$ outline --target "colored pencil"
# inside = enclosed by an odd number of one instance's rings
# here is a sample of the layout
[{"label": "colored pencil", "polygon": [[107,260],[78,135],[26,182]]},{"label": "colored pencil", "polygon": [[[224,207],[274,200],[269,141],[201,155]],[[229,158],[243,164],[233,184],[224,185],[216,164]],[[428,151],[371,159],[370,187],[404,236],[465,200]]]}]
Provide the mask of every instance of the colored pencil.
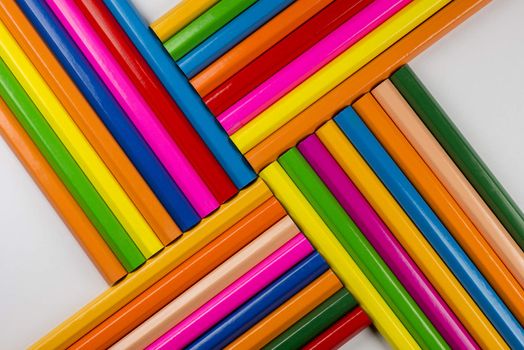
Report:
[{"label": "colored pencil", "polygon": [[170,57],[158,40],[144,23],[140,16],[128,1],[104,0],[105,3],[158,77],[167,90],[229,176],[238,189],[245,187],[256,179],[255,174],[243,157],[238,151],[214,117],[209,111],[201,99],[192,87],[176,64]]},{"label": "colored pencil", "polygon": [[[411,296],[452,349],[480,349],[447,305],[406,252],[366,200],[322,144],[316,135],[312,135],[300,143],[298,148],[313,169],[318,175],[325,185],[363,233]],[[304,169],[302,174],[307,173]]]},{"label": "colored pencil", "polygon": [[219,203],[223,203],[234,195],[237,191],[233,184],[206,146],[162,85],[151,69],[104,4],[99,1],[87,0],[75,0],[76,4],[121,66],[136,87],[169,135],[178,146],[189,162],[193,166],[199,177],[203,180]]},{"label": "colored pencil", "polygon": [[228,23],[192,50],[176,63],[189,79],[193,77],[226,52],[291,4],[294,0],[258,0],[251,6]]},{"label": "colored pencil", "polygon": [[112,285],[124,277],[127,272],[120,263],[79,205],[74,199],[65,186],[12,113],[4,101],[0,98],[0,133],[6,142],[21,161],[28,172],[72,232],[75,237],[107,282]]},{"label": "colored pencil", "polygon": [[191,22],[165,42],[164,46],[174,60],[180,59],[197,46],[253,4],[255,0],[231,0],[227,1],[220,1]]},{"label": "colored pencil", "polygon": [[241,152],[245,153],[250,150],[297,115],[369,62],[448,3],[450,0],[416,0],[406,6],[403,10],[370,33],[356,44],[352,46],[305,81],[256,117],[231,136],[232,140]]},{"label": "colored pencil", "polygon": [[188,345],[243,304],[302,260],[315,250],[303,235],[299,234],[292,239],[227,287],[189,316],[172,328],[148,347],[153,349],[158,348],[181,349]]},{"label": "colored pencil", "polygon": [[209,8],[218,2],[218,0],[183,0],[151,24],[151,28],[163,43],[167,40]]},{"label": "colored pencil", "polygon": [[[145,179],[155,194],[182,231],[186,231],[197,223],[200,218],[140,135],[134,127],[116,101],[71,39],[67,35],[49,8],[43,2],[35,0],[21,0],[17,3],[67,72],[98,115]],[[9,1],[2,1],[3,4],[13,4]]]},{"label": "colored pencil", "polygon": [[247,189],[241,192],[217,211],[195,228],[167,247],[150,262],[112,288],[101,294],[86,305],[80,310],[30,347],[30,349],[65,349],[99,324],[100,320],[106,319],[186,260],[245,216],[271,197],[271,193],[262,181],[257,181]]},{"label": "colored pencil", "polygon": [[190,288],[132,331],[111,347],[113,349],[144,348],[160,337],[172,327],[177,324],[236,280],[300,232],[289,217],[284,217],[264,233],[196,283]]},{"label": "colored pencil", "polygon": [[367,199],[375,211],[388,226],[397,239],[444,299],[479,345],[483,348],[493,348],[508,349],[503,340],[467,292],[396,201],[386,188],[333,121],[329,121],[316,132],[319,138],[360,191]]},{"label": "colored pencil", "polygon": [[[162,245],[136,208],[106,167],[73,121],[13,38],[4,25],[0,22],[0,54],[5,63],[4,70],[12,69],[13,79],[18,79],[19,83],[9,83],[17,86],[19,96],[24,96],[30,109],[25,113],[36,114],[38,119],[43,117],[38,128],[45,130],[46,136],[42,135],[42,140],[56,137],[54,147],[61,148],[61,152],[73,157],[68,164],[77,163],[80,171],[84,173],[90,183],[98,193],[92,195],[108,203],[103,205],[105,211],[110,210],[105,216],[108,221],[108,225],[105,232],[107,241],[113,249],[118,249],[119,259],[124,258],[128,261],[121,261],[128,270],[133,270],[144,262],[143,257],[148,257],[162,249]],[[116,235],[110,235],[114,229]],[[40,108],[41,113],[35,109]],[[135,251],[138,245],[139,251]],[[122,246],[118,245],[121,240]],[[81,200],[78,195],[76,199]],[[134,240],[131,242],[129,236]],[[111,217],[116,217],[116,221]],[[102,218],[97,216],[103,222]]]},{"label": "colored pencil", "polygon": [[85,174],[93,184],[96,189],[145,257],[149,257],[161,250],[163,246],[141,214],[134,205],[77,126],[26,55],[2,22],[0,26],[0,36],[2,40],[0,47],[0,54],[6,63],[56,134]]},{"label": "colored pencil", "polygon": [[312,105],[274,132],[256,147],[246,154],[246,158],[256,171],[259,171],[273,161],[286,150],[293,146],[299,141],[316,130],[321,124],[332,118],[335,113],[351,103],[357,98],[385,79],[396,69],[415,56],[462,22],[489,2],[489,0],[455,0],[422,23],[376,58],[340,84]]},{"label": "colored pencil", "polygon": [[163,244],[167,245],[181,234],[180,230],[176,225],[119,146],[108,131],[67,74],[14,2],[0,1],[0,17],[8,29],[54,93],[82,132],[149,224]]},{"label": "colored pencil", "polygon": [[386,80],[371,92],[382,107],[440,181],[457,202],[492,248],[522,286],[524,285],[524,254],[521,249],[473,187],[420,119],[390,80]]},{"label": "colored pencil", "polygon": [[2,73],[0,83],[0,95],[39,150],[48,162],[96,228],[127,271],[132,271],[145,262],[145,258],[125,231],[101,197],[48,124],[33,102],[11,72],[3,60],[0,60],[0,68]]},{"label": "colored pencil", "polygon": [[524,331],[518,322],[480,272],[415,188],[398,167],[355,112],[349,106],[335,117],[335,121],[379,177],[415,223],[445,261],[508,344],[511,348],[524,346]]},{"label": "colored pencil", "polygon": [[[301,54],[322,39],[371,2],[371,0],[336,0],[324,9],[258,57],[249,64],[208,93],[201,93],[206,104],[214,115],[219,115],[264,81],[268,79]],[[208,68],[211,72],[214,62],[191,81],[199,91],[200,87],[199,80],[201,75],[206,80],[202,84],[213,78],[206,74]],[[221,57],[227,57],[234,48]],[[291,4],[288,9],[295,6]],[[284,10],[281,14],[287,12]]]},{"label": "colored pencil", "polygon": [[297,322],[290,327],[270,342],[264,346],[264,350],[274,350],[278,349],[295,350],[299,350],[314,338],[328,328],[338,320],[357,306],[357,302],[349,292],[344,287],[323,302]]},{"label": "colored pencil", "polygon": [[335,30],[254,89],[217,117],[219,121],[230,135],[236,132],[296,87],[358,42],[375,29],[409,4],[413,0],[377,0],[360,11]]},{"label": "colored pencil", "polygon": [[72,0],[45,0],[72,38],[117,100],[135,126],[200,216],[205,217],[217,208],[219,204],[206,185],[198,175],[178,146],[171,138],[120,66],[78,8]]},{"label": "colored pencil", "polygon": [[279,164],[275,162],[263,170],[260,175],[270,188],[274,194],[313,245],[325,258],[331,268],[341,280],[346,288],[350,291],[373,319],[380,332],[394,347],[402,349],[420,349],[418,345],[390,308],[342,246],[293,182]]},{"label": "colored pencil", "polygon": [[255,59],[311,18],[328,5],[334,0],[297,0],[292,4],[269,21],[252,34],[212,63],[192,79],[191,83],[200,95],[204,96],[208,94]]},{"label": "colored pencil", "polygon": [[186,348],[187,349],[197,349],[224,348],[249,329],[316,279],[325,273],[328,269],[328,265],[318,252],[314,252],[307,257],[239,308]]},{"label": "colored pencil", "polygon": [[126,305],[98,325],[70,347],[71,350],[86,349],[104,349],[108,348],[167,304],[223,262],[266,230],[285,215],[285,211],[275,198],[271,198],[246,216],[179,266],[174,269]]},{"label": "colored pencil", "polygon": [[354,104],[354,108],[362,120],[407,177],[460,245],[515,316],[520,321],[524,321],[524,290],[479,232],[435,175],[374,98],[371,94],[367,94]]},{"label": "colored pencil", "polygon": [[341,206],[295,147],[277,159],[282,167],[330,230],[366,276],[420,346],[426,348],[445,349],[449,348],[447,344],[403,286]]},{"label": "colored pencil", "polygon": [[524,250],[524,214],[496,178],[444,111],[407,65],[394,74],[390,79],[419,116],[427,127],[454,161],[509,232],[520,247]]},{"label": "colored pencil", "polygon": [[363,310],[359,306],[354,310],[345,316],[328,329],[318,336],[305,346],[302,348],[306,350],[321,349],[336,349],[352,338],[364,329],[371,325],[371,321]]},{"label": "colored pencil", "polygon": [[226,347],[227,350],[238,349],[260,349],[316,307],[343,287],[340,281],[332,271],[328,270],[327,272],[307,286],[287,301]]}]

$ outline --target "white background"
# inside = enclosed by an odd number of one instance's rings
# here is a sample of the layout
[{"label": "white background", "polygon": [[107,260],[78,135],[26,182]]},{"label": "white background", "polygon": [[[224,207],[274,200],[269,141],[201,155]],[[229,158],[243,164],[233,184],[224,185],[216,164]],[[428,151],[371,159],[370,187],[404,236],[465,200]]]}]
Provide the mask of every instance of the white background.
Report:
[{"label": "white background", "polygon": [[[524,164],[523,160],[524,106],[524,24],[524,0],[497,0],[459,27],[412,62],[411,66],[444,107],[484,160],[520,206],[524,209]],[[0,258],[0,348],[5,350],[26,348],[108,287],[1,137],[0,140],[0,230],[3,243]],[[387,347],[381,338],[369,329],[345,345],[345,349],[383,349]],[[176,0],[133,0],[150,21],[171,8]]]}]

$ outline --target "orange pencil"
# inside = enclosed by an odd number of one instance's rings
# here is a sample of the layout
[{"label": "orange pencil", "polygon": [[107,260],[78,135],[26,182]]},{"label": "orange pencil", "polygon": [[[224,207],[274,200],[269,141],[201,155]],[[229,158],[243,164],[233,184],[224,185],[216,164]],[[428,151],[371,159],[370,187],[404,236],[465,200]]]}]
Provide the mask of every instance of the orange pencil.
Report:
[{"label": "orange pencil", "polygon": [[343,287],[338,277],[334,274],[332,270],[328,270],[305,288],[290,299],[237,339],[226,347],[227,350],[240,349],[260,349],[323,302]]},{"label": "orange pencil", "polygon": [[92,224],[58,177],[13,115],[4,101],[0,97],[0,132],[47,198],[72,232],[75,237],[102,274],[108,283],[112,285],[125,276],[126,272]]},{"label": "orange pencil", "polygon": [[292,4],[247,38],[219,58],[193,78],[190,81],[200,95],[204,96],[208,94],[225,81],[239,71],[253,60],[287,35],[318,12],[331,3],[334,0],[298,0]]},{"label": "orange pencil", "polygon": [[509,233],[449,156],[416,113],[390,80],[386,80],[372,91],[373,95],[388,115],[401,131],[464,211],[471,221],[497,254],[519,283],[524,287],[524,253]]},{"label": "orange pencil", "polygon": [[524,291],[515,278],[506,267],[471,221],[420,156],[389,117],[372,95],[368,93],[357,101],[353,106],[362,119],[394,160],[440,218],[445,225],[493,287],[520,322],[524,322]]},{"label": "orange pencil", "polygon": [[109,132],[51,52],[15,3],[7,0],[0,0],[0,18],[17,41],[64,107],[119,183],[144,217],[163,244],[167,245],[182,233]]},{"label": "orange pencil", "polygon": [[229,229],[190,258],[141,294],[132,301],[101,323],[71,346],[70,349],[104,349],[112,345],[195,283],[287,214],[277,200],[273,196]]},{"label": "orange pencil", "polygon": [[421,52],[487,4],[491,0],[454,0],[389,48],[372,61],[362,68],[282,127],[251,150],[245,154],[247,159],[254,169],[258,172],[274,160],[285,151],[313,132],[323,123],[330,119],[342,108],[351,104],[356,98],[369,91],[377,84],[386,78],[397,69],[408,62]]}]

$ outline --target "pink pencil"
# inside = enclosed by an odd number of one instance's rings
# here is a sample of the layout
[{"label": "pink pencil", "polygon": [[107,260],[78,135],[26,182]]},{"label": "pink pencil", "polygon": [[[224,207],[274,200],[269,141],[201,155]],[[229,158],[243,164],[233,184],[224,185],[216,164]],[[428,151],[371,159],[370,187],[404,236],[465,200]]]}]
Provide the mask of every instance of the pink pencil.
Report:
[{"label": "pink pencil", "polygon": [[315,250],[303,234],[299,234],[257,265],[212,299],[147,347],[147,350],[168,349],[182,349],[229,314],[303,259]]},{"label": "pink pencil", "polygon": [[76,43],[120,104],[130,119],[174,180],[199,214],[203,217],[215,210],[220,205],[205,184],[197,174],[174,141],[170,137],[142,97],[92,28],[72,0],[45,0],[72,38]]},{"label": "pink pencil", "polygon": [[369,5],[315,45],[301,55],[218,116],[218,120],[230,135],[239,129],[276,101],[361,39],[412,1],[413,0],[376,0]]}]

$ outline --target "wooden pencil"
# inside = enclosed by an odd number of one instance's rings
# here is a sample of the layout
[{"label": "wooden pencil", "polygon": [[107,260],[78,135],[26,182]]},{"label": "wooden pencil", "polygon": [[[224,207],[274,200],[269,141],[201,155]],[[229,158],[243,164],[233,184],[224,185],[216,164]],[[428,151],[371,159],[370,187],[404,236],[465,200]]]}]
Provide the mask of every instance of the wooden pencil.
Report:
[{"label": "wooden pencil", "polygon": [[92,330],[72,345],[70,349],[104,349],[108,348],[167,304],[251,241],[279,220],[285,216],[285,211],[275,198],[271,198],[258,207],[214,240],[139,295],[126,305],[99,324]]},{"label": "wooden pencil", "polygon": [[404,286],[394,274],[347,213],[300,153],[297,148],[293,148],[277,159],[282,167],[330,230],[377,290],[413,337],[422,347],[447,349],[448,346],[438,331],[410,295]]},{"label": "wooden pencil", "polygon": [[1,57],[18,80],[46,121],[88,178],[129,235],[138,247],[146,259],[157,253],[163,246],[149,225],[125,192],[68,113],[13,37],[2,22],[0,24],[0,34],[1,38],[0,53]]},{"label": "wooden pencil", "polygon": [[255,2],[255,0],[231,0],[229,1],[220,1],[196,18],[165,42],[164,46],[174,60],[179,60],[185,55],[230,21]]},{"label": "wooden pencil", "polygon": [[488,0],[455,0],[421,24],[356,73],[349,77],[313,104],[268,137],[252,150],[245,154],[247,160],[255,170],[259,171],[277,158],[282,153],[316,130],[320,125],[333,117],[337,111],[350,104],[360,96],[367,92],[390,75],[397,69],[472,15],[490,1]]},{"label": "wooden pencil", "polygon": [[257,181],[247,189],[242,191],[230,201],[221,207],[219,211],[202,221],[202,223],[173,243],[135,273],[130,275],[114,287],[101,294],[30,347],[30,349],[65,349],[99,324],[103,320],[109,317],[194,254],[257,207],[270,198],[271,194],[265,184],[261,181]]},{"label": "wooden pencil", "polygon": [[316,133],[333,157],[371,205],[412,258],[479,345],[483,348],[494,348],[509,349],[504,341],[477,305],[452,272],[404,211],[396,200],[333,121],[329,121],[323,126]]},{"label": "wooden pencil", "polygon": [[413,338],[370,282],[326,225],[311,206],[306,199],[278,163],[274,162],[262,171],[260,175],[283,205],[293,219],[319,252],[324,256],[331,268],[341,280],[346,288],[351,292],[374,320],[377,327],[382,334],[393,346],[403,349],[416,349],[420,348]]},{"label": "wooden pencil", "polygon": [[192,50],[181,59],[176,62],[189,80],[206,67],[273,17],[292,3],[292,0],[258,0],[243,12]]},{"label": "wooden pencil", "polygon": [[524,331],[517,320],[471,260],[449,232],[442,222],[386,151],[352,108],[348,107],[335,117],[335,121],[357,149],[363,156],[418,227],[435,248],[468,291],[506,341],[510,347],[518,347],[524,344]]},{"label": "wooden pencil", "polygon": [[197,310],[173,327],[148,347],[153,348],[168,348],[174,350],[181,350],[244,304],[314,251],[314,249],[304,235],[299,233],[285,244],[276,250],[262,261],[227,287]]},{"label": "wooden pencil", "polygon": [[127,273],[85,214],[65,186],[38,149],[2,99],[0,99],[0,131],[5,140],[18,157],[39,187],[64,221],[110,286],[123,278]]},{"label": "wooden pencil", "polygon": [[212,63],[192,79],[191,83],[201,96],[205,96],[243,68],[295,30],[328,5],[334,0],[297,0],[248,37]]},{"label": "wooden pencil", "polygon": [[524,214],[485,164],[472,148],[464,137],[431,95],[410,69],[406,66],[402,68],[391,77],[393,82],[441,144],[446,150],[476,189],[495,213],[522,249],[524,249]]},{"label": "wooden pencil", "polygon": [[51,52],[15,3],[10,1],[2,0],[0,4],[0,17],[4,23],[50,87],[91,144],[149,224],[165,246],[178,237],[181,232],[140,175],[85,99],[74,83]]},{"label": "wooden pencil", "polygon": [[[248,126],[251,122],[255,123],[261,118],[265,118],[264,113],[271,105],[276,103],[291,91],[323,68],[328,66],[350,48],[362,45],[376,34],[370,34],[406,6],[413,0],[397,0],[393,2],[388,0],[376,0],[357,13],[336,29],[251,91],[221,114],[217,118],[226,131],[231,135]],[[356,62],[359,58],[358,50],[351,55]],[[390,32],[400,31],[401,25],[396,28],[389,28]],[[366,47],[371,53],[373,45]]]},{"label": "wooden pencil", "polygon": [[329,328],[306,345],[305,345],[303,349],[311,350],[324,349],[336,349],[352,338],[364,329],[371,325],[371,321],[362,308],[358,307],[356,309],[349,313]]},{"label": "wooden pencil", "polygon": [[74,0],[79,8],[118,62],[160,122],[202,179],[209,188],[213,195],[221,204],[236,194],[237,190],[225,172],[218,163],[200,137],[167,92],[152,70],[107,8],[102,2],[90,0]]},{"label": "wooden pencil", "polygon": [[209,8],[220,0],[183,0],[151,24],[151,28],[162,42],[167,40]]},{"label": "wooden pencil", "polygon": [[299,350],[314,338],[319,335],[337,321],[356,307],[357,303],[353,296],[344,288],[342,288],[331,296],[302,318],[271,341],[271,342],[264,346],[264,350],[285,350]]},{"label": "wooden pencil", "polygon": [[502,261],[518,281],[520,285],[524,287],[524,253],[505,228],[462,173],[403,97],[390,80],[386,80],[372,91],[373,95],[415,149],[464,211],[478,230],[494,250]]},{"label": "wooden pencil", "polygon": [[[131,122],[120,106],[73,41],[67,34],[54,15],[44,2],[33,0],[21,0],[17,4],[65,70],[110,132],[151,188],[158,199],[178,225],[182,231],[186,231],[198,223],[201,219],[181,191]],[[12,4],[11,0],[3,3]]]},{"label": "wooden pencil", "polygon": [[3,61],[0,59],[0,69],[2,73],[0,77],[0,94],[15,116],[57,174],[82,208],[93,224],[127,271],[132,271],[145,262],[145,258],[117,219],[86,176],[41,114],[35,105]]},{"label": "wooden pencil", "polygon": [[220,292],[229,285],[300,232],[290,218],[286,216],[223,263],[192,286],[182,294],[168,304],[112,346],[113,350],[133,348],[144,348],[155,341],[172,327],[189,315]]},{"label": "wooden pencil", "polygon": [[259,114],[247,124],[231,135],[231,139],[242,153],[246,153],[300,113],[345,80],[415,28],[451,1],[449,0],[415,0],[409,4],[398,13],[359,41],[356,45],[350,47],[290,92]]},{"label": "wooden pencil", "polygon": [[263,348],[272,340],[323,302],[343,287],[340,281],[332,271],[329,270],[307,286],[242,335],[226,347],[227,350],[253,348]]}]

